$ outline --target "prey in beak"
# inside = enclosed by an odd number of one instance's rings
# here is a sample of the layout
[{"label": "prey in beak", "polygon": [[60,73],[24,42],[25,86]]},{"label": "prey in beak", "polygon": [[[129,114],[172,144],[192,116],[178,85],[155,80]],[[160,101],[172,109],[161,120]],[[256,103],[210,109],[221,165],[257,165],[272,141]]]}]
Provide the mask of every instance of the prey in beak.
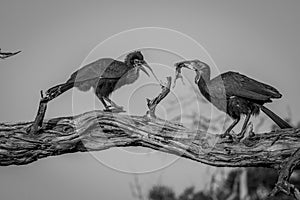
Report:
[{"label": "prey in beak", "polygon": [[196,72],[195,83],[197,84],[200,79],[200,78],[204,73],[206,74],[210,74],[210,71],[208,65],[205,63],[196,59],[194,60],[184,61],[176,63],[175,62],[176,70],[176,77],[174,83],[174,85],[177,78],[182,78],[181,73],[180,75],[181,71],[182,68],[186,68],[192,70],[194,70]]},{"label": "prey in beak", "polygon": [[196,65],[195,67],[197,60],[189,60],[187,61],[182,61],[174,64],[174,66],[176,67],[176,71],[178,69],[184,68],[192,70],[197,70]]},{"label": "prey in beak", "polygon": [[179,62],[174,64],[175,68],[175,77],[173,85],[173,88],[175,88],[177,79],[181,79],[182,82],[185,86],[184,80],[183,82],[183,77],[181,73],[181,69],[184,68],[191,70],[193,70],[190,66],[192,61],[181,61],[183,62]]}]

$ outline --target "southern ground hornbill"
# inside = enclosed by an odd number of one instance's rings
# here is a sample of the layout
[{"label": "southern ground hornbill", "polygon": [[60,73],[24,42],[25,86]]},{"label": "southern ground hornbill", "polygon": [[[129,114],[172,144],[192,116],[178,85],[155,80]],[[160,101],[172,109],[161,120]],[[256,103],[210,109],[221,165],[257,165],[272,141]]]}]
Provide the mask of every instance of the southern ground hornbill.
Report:
[{"label": "southern ground hornbill", "polygon": [[246,116],[241,132],[237,135],[238,139],[243,137],[247,127],[249,120],[252,115],[258,115],[261,110],[268,116],[281,128],[292,128],[289,124],[263,105],[265,103],[272,102],[271,98],[281,98],[282,95],[273,87],[257,81],[239,73],[230,71],[222,74],[210,80],[210,67],[204,62],[197,60],[192,60],[188,61],[184,61],[176,63],[177,78],[180,77],[180,71],[182,67],[195,70],[196,74],[195,81],[202,95],[218,109],[226,113],[235,121],[230,125],[222,136],[230,136],[231,138],[230,132],[239,121],[242,115]]},{"label": "southern ground hornbill", "polygon": [[[149,76],[147,72],[144,67],[147,67],[152,73],[158,82],[158,80],[149,65],[144,61],[144,57],[140,51],[135,51],[128,54],[123,62],[110,58],[102,58],[95,61],[85,66],[74,72],[66,82],[58,85],[51,88],[46,91],[46,95],[51,97],[55,97],[61,94],[74,87],[78,88],[81,91],[87,91],[93,88],[96,95],[105,107],[105,111],[123,111],[123,108],[112,101],[109,97],[112,92],[121,87],[125,85],[130,84],[134,82],[138,79],[140,69],[144,72]],[[110,104],[109,106],[107,102]]]}]

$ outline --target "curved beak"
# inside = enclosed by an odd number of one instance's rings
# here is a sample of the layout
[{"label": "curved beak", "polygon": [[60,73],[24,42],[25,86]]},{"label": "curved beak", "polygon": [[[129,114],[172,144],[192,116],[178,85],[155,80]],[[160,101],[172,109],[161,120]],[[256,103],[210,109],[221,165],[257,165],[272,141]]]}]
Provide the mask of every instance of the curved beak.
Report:
[{"label": "curved beak", "polygon": [[149,73],[148,73],[143,65],[139,65],[139,69],[141,69],[146,75],[150,77]]},{"label": "curved beak", "polygon": [[157,77],[150,66],[148,65],[146,61],[141,61],[140,69],[150,77],[149,73],[146,71],[145,67],[149,69],[158,83],[160,83],[159,79]]}]

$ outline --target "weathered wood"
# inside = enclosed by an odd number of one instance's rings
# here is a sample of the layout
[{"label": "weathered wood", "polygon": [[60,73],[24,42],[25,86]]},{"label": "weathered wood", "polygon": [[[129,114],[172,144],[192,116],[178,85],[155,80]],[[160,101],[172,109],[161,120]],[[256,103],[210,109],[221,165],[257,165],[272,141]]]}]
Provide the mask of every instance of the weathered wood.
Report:
[{"label": "weathered wood", "polygon": [[300,193],[298,189],[293,184],[289,183],[289,180],[294,168],[298,166],[300,162],[300,149],[297,149],[288,159],[287,157],[286,161],[281,164],[281,168],[276,185],[270,193],[269,196],[274,196],[278,193],[280,192],[284,192],[287,195],[291,196],[297,200],[300,200]]},{"label": "weathered wood", "polygon": [[[254,166],[274,167],[276,165],[281,164],[283,160],[292,155],[300,146],[299,140],[300,134],[300,129],[295,129],[281,130],[262,134],[258,134],[241,142],[236,142],[227,143],[218,136],[201,131],[190,130],[179,124],[159,119],[136,116],[130,116],[99,111],[94,111],[71,117],[64,117],[51,119],[45,121],[39,131],[39,134],[30,134],[26,131],[32,124],[32,122],[16,123],[0,123],[0,166],[15,165],[24,165],[45,157],[58,155],[75,152],[94,151],[99,151],[115,147],[142,146],[177,155],[213,166],[226,166],[231,167]],[[280,134],[281,138],[271,147],[272,141]]]},{"label": "weathered wood", "polygon": [[45,115],[47,107],[47,103],[51,100],[48,99],[48,97],[44,97],[43,92],[44,91],[40,91],[41,97],[39,104],[39,106],[37,114],[33,123],[31,127],[30,126],[27,132],[30,132],[30,134],[37,134],[39,130],[39,127],[42,126],[42,125]]},{"label": "weathered wood", "polygon": [[172,78],[171,77],[167,77],[167,81],[166,85],[161,85],[162,90],[160,94],[158,96],[151,100],[150,99],[146,99],[147,101],[148,110],[146,114],[146,116],[150,118],[154,118],[156,117],[155,114],[156,107],[161,101],[162,100],[169,94],[171,85]]}]

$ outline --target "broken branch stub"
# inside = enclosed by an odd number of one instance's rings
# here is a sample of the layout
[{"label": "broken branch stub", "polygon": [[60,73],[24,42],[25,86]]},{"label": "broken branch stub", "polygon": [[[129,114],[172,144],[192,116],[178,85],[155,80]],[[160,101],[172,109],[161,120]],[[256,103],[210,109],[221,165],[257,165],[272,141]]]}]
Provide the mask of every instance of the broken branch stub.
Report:
[{"label": "broken branch stub", "polygon": [[145,116],[149,118],[156,118],[155,111],[156,107],[161,101],[162,100],[167,96],[170,91],[171,83],[172,79],[171,77],[167,77],[167,81],[166,85],[162,85],[162,90],[160,94],[158,96],[151,100],[147,98],[146,101],[147,101],[147,105],[149,110],[147,111]]}]

